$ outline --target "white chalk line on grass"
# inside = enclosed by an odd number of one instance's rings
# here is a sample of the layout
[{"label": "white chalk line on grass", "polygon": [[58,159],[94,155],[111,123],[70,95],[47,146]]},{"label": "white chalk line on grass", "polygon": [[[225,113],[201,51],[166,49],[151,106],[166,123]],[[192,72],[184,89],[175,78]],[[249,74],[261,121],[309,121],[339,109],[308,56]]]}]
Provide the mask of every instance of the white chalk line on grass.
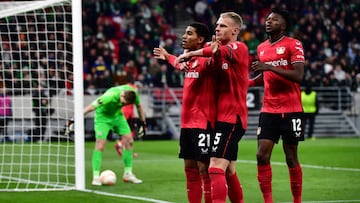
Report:
[{"label": "white chalk line on grass", "polygon": [[93,193],[101,195],[116,197],[124,198],[128,199],[139,200],[147,202],[160,203],[173,203],[171,202],[161,200],[157,200],[155,199],[142,197],[126,195],[117,194],[105,192],[93,190],[89,190],[85,189],[87,190],[80,190],[86,192]]},{"label": "white chalk line on grass", "polygon": [[[325,201],[302,201],[302,203],[349,203],[353,202],[358,203],[360,202],[360,200],[329,200]],[[293,203],[291,202],[278,202],[281,203]]]},{"label": "white chalk line on grass", "polygon": [[[317,169],[330,170],[341,171],[345,171],[360,172],[360,168],[347,168],[339,167],[321,166],[315,165],[301,164],[301,167],[304,168],[310,168]],[[237,160],[238,163],[244,163],[257,164],[257,162],[256,161],[248,160]],[[279,165],[284,166],[287,164],[283,162],[271,162],[272,165]]]},{"label": "white chalk line on grass", "polygon": [[[347,168],[337,167],[321,166],[315,165],[301,164],[302,168],[308,168],[319,169],[328,170],[345,171],[360,172],[360,169],[356,168]],[[350,203],[355,202],[360,203],[360,200],[327,200],[325,201],[301,201],[304,203]],[[257,162],[256,161],[246,160],[237,160],[237,162],[242,163],[257,164]],[[286,164],[287,163],[279,162],[271,162],[272,165],[278,165],[285,166]],[[291,202],[279,202],[282,203],[293,203]]]},{"label": "white chalk line on grass", "polygon": [[[302,164],[300,165],[304,168],[309,168],[326,170],[343,171],[360,172],[360,168],[352,168],[336,167],[326,166],[312,165],[306,164]],[[153,160],[137,160],[138,163],[145,162],[172,162],[172,161],[176,162],[180,162],[182,160],[178,159],[169,159],[157,160],[151,159]],[[255,165],[258,163],[254,160],[237,160],[237,163],[256,164]],[[272,166],[273,165],[287,166],[285,162],[271,162]]]}]

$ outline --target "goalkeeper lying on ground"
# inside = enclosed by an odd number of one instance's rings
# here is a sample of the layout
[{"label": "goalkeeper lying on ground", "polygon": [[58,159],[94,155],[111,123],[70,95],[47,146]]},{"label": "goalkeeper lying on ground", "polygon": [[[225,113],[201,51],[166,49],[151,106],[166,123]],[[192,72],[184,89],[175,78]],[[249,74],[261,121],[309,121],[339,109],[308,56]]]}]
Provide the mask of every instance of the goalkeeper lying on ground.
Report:
[{"label": "goalkeeper lying on ground", "polygon": [[121,85],[109,89],[84,109],[84,116],[90,112],[95,111],[94,121],[94,125],[96,142],[92,157],[93,176],[92,185],[101,185],[99,177],[101,170],[102,155],[106,142],[107,136],[111,130],[121,136],[124,148],[123,152],[124,170],[123,181],[133,183],[142,183],[142,180],[138,179],[132,172],[133,162],[133,155],[132,151],[133,147],[133,139],[130,128],[121,109],[125,105],[135,104],[137,109],[140,120],[145,124],[145,118],[144,111],[140,103],[140,98],[137,90],[133,87],[129,85]]}]

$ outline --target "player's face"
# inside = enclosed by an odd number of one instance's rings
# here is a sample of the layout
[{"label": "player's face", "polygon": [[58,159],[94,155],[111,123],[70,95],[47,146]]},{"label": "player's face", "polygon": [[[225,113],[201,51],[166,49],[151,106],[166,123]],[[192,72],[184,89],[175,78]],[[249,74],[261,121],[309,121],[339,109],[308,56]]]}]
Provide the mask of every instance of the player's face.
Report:
[{"label": "player's face", "polygon": [[185,31],[185,32],[182,37],[182,47],[185,49],[191,50],[190,51],[199,49],[202,41],[202,37],[201,39],[196,32],[196,30],[194,27],[188,26],[187,27]]},{"label": "player's face", "polygon": [[216,39],[221,41],[224,44],[231,40],[235,37],[236,39],[238,29],[239,29],[231,18],[227,17],[220,17],[217,22],[215,30],[216,38]]},{"label": "player's face", "polygon": [[265,23],[265,32],[270,35],[278,34],[279,33],[284,29],[285,29],[285,21],[282,16],[276,13],[270,13],[267,17]]}]

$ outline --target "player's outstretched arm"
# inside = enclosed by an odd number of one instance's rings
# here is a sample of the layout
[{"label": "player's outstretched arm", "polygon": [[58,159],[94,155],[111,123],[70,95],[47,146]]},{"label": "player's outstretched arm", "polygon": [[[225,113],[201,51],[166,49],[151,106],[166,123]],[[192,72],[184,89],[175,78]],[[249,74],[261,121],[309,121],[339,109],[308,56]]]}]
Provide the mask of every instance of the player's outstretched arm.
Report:
[{"label": "player's outstretched arm", "polygon": [[192,51],[186,52],[185,52],[176,58],[175,65],[176,65],[183,62],[189,61],[192,57],[197,56],[206,57],[210,57],[214,54],[219,51],[220,47],[220,42],[215,39],[215,36],[213,36],[211,43],[212,44],[208,47]]},{"label": "player's outstretched arm", "polygon": [[89,105],[88,106],[84,108],[84,112],[83,113],[85,117],[88,113],[89,113],[95,110],[95,107],[91,104]]},{"label": "player's outstretched arm", "polygon": [[163,47],[157,47],[159,48],[154,48],[153,51],[154,58],[162,60],[165,60],[176,69],[184,71],[188,70],[186,64],[176,64],[176,56],[168,53]]}]

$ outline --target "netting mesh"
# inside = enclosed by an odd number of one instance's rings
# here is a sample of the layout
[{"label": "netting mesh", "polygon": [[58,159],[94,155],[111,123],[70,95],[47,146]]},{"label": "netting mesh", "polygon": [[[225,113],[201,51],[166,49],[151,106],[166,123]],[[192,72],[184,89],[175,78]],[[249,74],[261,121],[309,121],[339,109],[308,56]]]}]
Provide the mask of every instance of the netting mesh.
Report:
[{"label": "netting mesh", "polygon": [[72,26],[71,5],[69,1],[63,1],[49,0],[51,1],[17,2],[0,2],[1,13],[0,24],[0,151],[0,190],[20,190],[61,189],[73,187],[75,182],[74,147],[71,136],[63,134],[66,120],[73,116],[73,109],[74,103],[72,94],[73,82]]}]

